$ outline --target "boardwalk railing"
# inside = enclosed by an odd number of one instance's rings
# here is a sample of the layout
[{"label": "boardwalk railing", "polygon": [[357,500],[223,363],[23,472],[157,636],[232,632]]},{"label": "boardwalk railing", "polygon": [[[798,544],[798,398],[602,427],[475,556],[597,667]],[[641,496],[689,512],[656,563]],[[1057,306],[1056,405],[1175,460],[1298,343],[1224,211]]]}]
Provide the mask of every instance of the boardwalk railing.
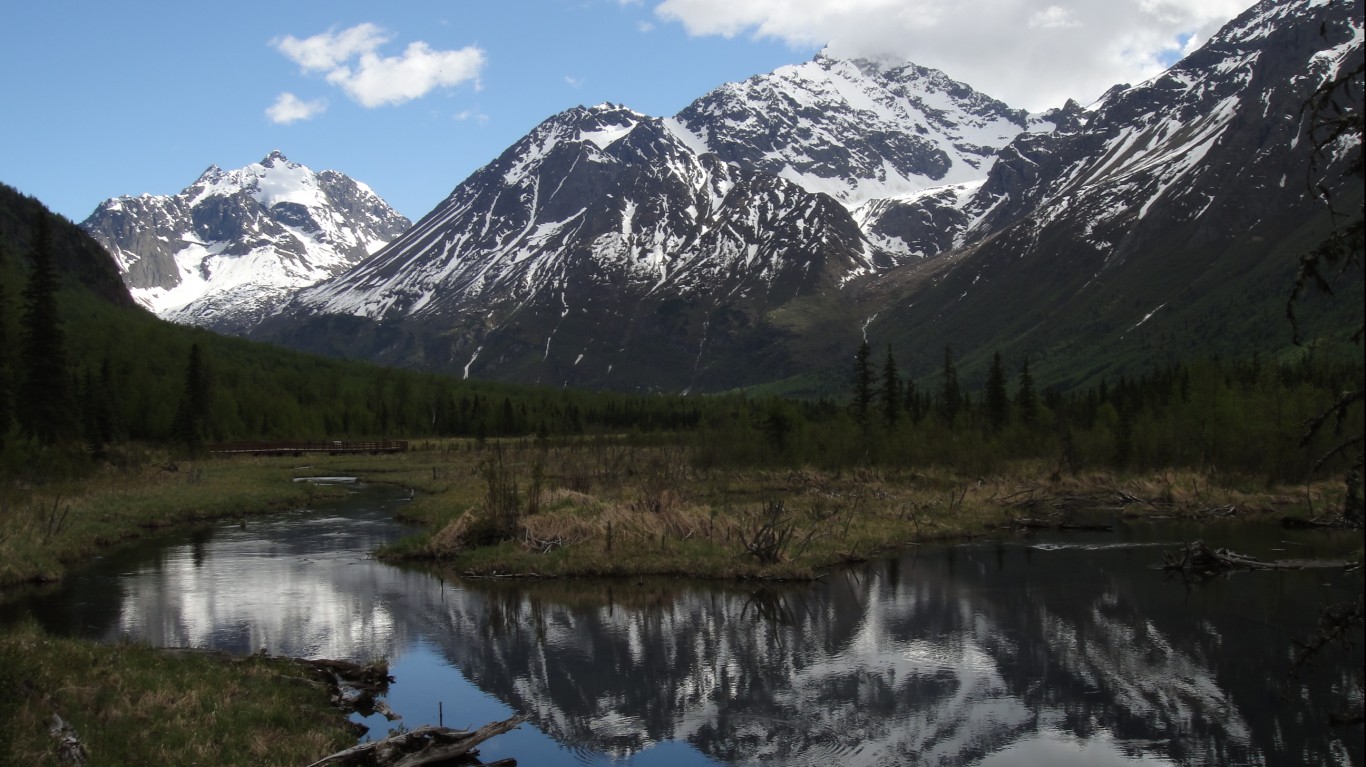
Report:
[{"label": "boardwalk railing", "polygon": [[330,454],[365,453],[373,454],[405,452],[408,448],[408,441],[389,441],[268,441],[223,443],[206,445],[208,452],[215,455],[300,455],[304,453],[326,453]]}]

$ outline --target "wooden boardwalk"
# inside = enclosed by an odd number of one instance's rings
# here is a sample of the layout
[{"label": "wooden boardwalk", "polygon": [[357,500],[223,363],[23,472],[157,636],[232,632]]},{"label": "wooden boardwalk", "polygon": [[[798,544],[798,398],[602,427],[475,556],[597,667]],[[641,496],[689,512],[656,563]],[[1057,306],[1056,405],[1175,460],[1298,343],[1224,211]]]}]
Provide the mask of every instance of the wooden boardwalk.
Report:
[{"label": "wooden boardwalk", "polygon": [[305,453],[352,454],[372,454],[405,452],[408,448],[408,441],[387,441],[274,441],[240,442],[212,444],[206,446],[209,453],[215,455],[301,455]]}]

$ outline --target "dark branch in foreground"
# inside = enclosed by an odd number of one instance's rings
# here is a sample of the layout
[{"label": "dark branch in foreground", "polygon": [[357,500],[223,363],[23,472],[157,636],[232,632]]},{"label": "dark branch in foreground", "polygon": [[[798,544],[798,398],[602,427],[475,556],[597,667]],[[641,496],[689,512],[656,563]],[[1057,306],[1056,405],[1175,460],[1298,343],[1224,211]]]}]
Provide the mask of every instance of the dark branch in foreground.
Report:
[{"label": "dark branch in foreground", "polygon": [[[380,767],[417,767],[447,763],[463,756],[472,756],[477,745],[491,738],[517,728],[526,718],[521,715],[503,721],[491,723],[472,732],[436,726],[424,726],[411,731],[395,734],[378,741],[360,744],[315,762],[307,767],[350,767],[364,765],[376,765]],[[501,760],[495,764],[513,767],[514,760]]]}]

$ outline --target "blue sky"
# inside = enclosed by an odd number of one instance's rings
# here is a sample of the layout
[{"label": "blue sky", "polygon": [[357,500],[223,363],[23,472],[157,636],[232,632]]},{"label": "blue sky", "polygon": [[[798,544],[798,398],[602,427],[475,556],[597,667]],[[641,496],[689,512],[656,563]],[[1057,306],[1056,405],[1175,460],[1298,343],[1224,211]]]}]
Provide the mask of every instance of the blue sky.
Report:
[{"label": "blue sky", "polygon": [[1189,37],[1199,43],[1246,4],[1243,0],[1075,0],[980,0],[970,6],[941,0],[618,0],[414,0],[410,2],[79,2],[9,3],[0,30],[0,80],[5,108],[0,124],[0,178],[77,222],[108,196],[176,193],[212,163],[230,169],[259,160],[274,148],[315,170],[336,169],[370,185],[400,211],[416,221],[472,173],[545,118],[574,105],[612,101],[655,116],[671,115],[719,84],[809,59],[826,45],[833,54],[903,59],[933,66],[1015,106],[1041,110],[1071,96],[1086,102],[1115,82],[1141,80],[1176,58]]}]

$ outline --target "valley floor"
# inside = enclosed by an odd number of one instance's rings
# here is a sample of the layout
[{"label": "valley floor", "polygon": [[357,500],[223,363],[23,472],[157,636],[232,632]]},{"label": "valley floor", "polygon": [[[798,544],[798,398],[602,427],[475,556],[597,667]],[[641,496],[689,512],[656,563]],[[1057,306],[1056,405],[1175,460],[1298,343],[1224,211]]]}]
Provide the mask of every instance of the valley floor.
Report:
[{"label": "valley floor", "polygon": [[[869,468],[835,472],[807,468],[745,469],[698,465],[685,447],[600,438],[567,442],[455,440],[414,444],[414,450],[401,455],[246,458],[170,462],[153,456],[78,482],[6,489],[0,538],[0,585],[32,589],[93,557],[164,528],[309,505],[321,495],[345,491],[292,480],[303,476],[349,476],[407,487],[415,494],[404,514],[427,530],[380,553],[390,559],[433,560],[463,576],[685,575],[718,578],[811,579],[826,569],[924,541],[978,535],[995,528],[1073,525],[1102,526],[1120,517],[1307,518],[1340,500],[1336,484],[1268,488],[1263,481],[1174,470],[1140,475],[1097,473],[1057,476],[1041,463],[1022,462],[993,477],[966,476],[943,467]],[[57,764],[57,741],[47,732],[53,713],[71,721],[97,763],[307,764],[354,741],[343,714],[330,706],[327,691],[281,659],[232,659],[49,637],[31,623],[0,628],[0,763]]]}]

